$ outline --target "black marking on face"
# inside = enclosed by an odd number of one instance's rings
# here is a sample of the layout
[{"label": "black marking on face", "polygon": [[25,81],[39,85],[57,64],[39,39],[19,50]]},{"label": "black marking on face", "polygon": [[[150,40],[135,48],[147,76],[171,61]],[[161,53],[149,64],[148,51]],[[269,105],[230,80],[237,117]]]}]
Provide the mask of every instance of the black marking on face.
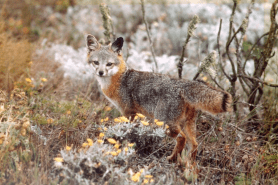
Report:
[{"label": "black marking on face", "polygon": [[105,65],[107,66],[108,66],[108,67],[113,65],[113,63],[109,62]]}]

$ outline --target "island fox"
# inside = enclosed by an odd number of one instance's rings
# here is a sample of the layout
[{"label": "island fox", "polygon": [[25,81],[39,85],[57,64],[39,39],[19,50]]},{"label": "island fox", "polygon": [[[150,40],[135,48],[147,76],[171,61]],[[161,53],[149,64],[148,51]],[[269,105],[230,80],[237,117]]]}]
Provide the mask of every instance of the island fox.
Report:
[{"label": "island fox", "polygon": [[162,121],[169,126],[166,132],[169,136],[176,138],[177,143],[171,155],[166,158],[169,160],[175,160],[177,156],[184,149],[187,139],[191,145],[190,155],[192,160],[195,160],[197,152],[196,129],[195,121],[196,115],[196,110],[200,109],[214,114],[229,111],[231,111],[231,105],[232,99],[230,94],[224,91],[215,88],[202,81],[190,81],[182,79],[173,78],[166,75],[149,72],[144,72],[128,69],[122,56],[121,51],[124,42],[122,37],[117,38],[116,41],[111,44],[103,46],[99,43],[95,37],[87,34],[86,39],[88,54],[87,59],[92,68],[101,87],[102,91],[105,96],[122,114],[128,118],[134,119],[136,113],[140,113],[152,118]]}]

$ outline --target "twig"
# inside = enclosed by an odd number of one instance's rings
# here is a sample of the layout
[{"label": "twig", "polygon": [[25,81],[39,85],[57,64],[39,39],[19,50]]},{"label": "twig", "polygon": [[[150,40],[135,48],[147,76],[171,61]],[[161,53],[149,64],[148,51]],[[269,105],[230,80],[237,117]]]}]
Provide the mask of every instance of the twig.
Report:
[{"label": "twig", "polygon": [[261,76],[265,69],[268,63],[268,61],[270,57],[275,43],[277,39],[277,30],[278,26],[276,22],[276,17],[277,13],[276,6],[278,2],[278,0],[276,0],[272,5],[271,11],[270,14],[271,24],[269,34],[269,36],[264,46],[264,49],[260,58],[258,68],[259,69],[256,74],[253,75],[256,77],[257,77]]},{"label": "twig", "polygon": [[141,5],[142,9],[143,19],[146,29],[150,45],[151,51],[153,58],[156,68],[156,73],[158,70],[158,65],[156,60],[154,51],[153,46],[153,42],[151,38],[150,33],[148,26],[148,24],[145,17],[145,11],[144,4],[144,0],[141,0]]},{"label": "twig", "polygon": [[242,132],[246,132],[244,130],[235,125],[231,123],[227,123],[230,125],[234,127],[240,131]]},{"label": "twig", "polygon": [[239,77],[247,78],[251,80],[256,81],[265,85],[272,87],[278,87],[278,84],[272,84],[261,80],[256,78],[245,75],[236,75]]},{"label": "twig", "polygon": [[113,40],[115,40],[115,36],[114,29],[111,16],[110,15],[108,6],[104,3],[102,3],[99,5],[102,16],[103,22],[103,27],[105,28],[104,35],[106,36],[107,40],[111,41],[111,35],[113,36]]},{"label": "twig", "polygon": [[[241,55],[242,49],[242,48],[240,49],[243,43],[243,38],[246,32],[249,22],[249,17],[252,12],[252,9],[254,4],[254,0],[252,0],[251,3],[251,4],[248,9],[248,11],[240,27],[242,33],[240,38],[238,42],[237,43],[236,49],[237,65],[238,74],[242,74],[245,75],[245,68],[243,68]],[[239,80],[246,95],[248,95],[248,91],[246,87],[245,86],[246,83],[250,90],[252,87],[252,83],[251,85],[250,81],[240,78],[239,79]],[[245,85],[244,83],[245,81]]]},{"label": "twig", "polygon": [[[198,166],[201,168],[208,169],[217,170],[223,172],[231,172],[235,173],[237,171],[228,170],[230,169],[218,168],[210,167]],[[248,171],[244,171],[245,173]],[[243,172],[242,170],[241,172]]]},{"label": "twig", "polygon": [[224,90],[216,80],[215,78],[214,78],[209,74],[210,77],[213,81],[220,89],[224,91]]},{"label": "twig", "polygon": [[161,146],[161,147],[154,151],[146,157],[145,157],[144,161],[145,160],[158,151],[165,147],[169,144],[174,143],[175,139],[176,140],[178,136],[178,134],[172,141]]},{"label": "twig", "polygon": [[184,45],[183,44],[182,54],[179,62],[177,66],[178,68],[178,73],[180,80],[182,77],[182,72],[184,61],[183,62],[184,58],[186,45],[189,41],[188,39],[188,42],[186,38],[186,41]]},{"label": "twig", "polygon": [[230,19],[229,32],[228,39],[226,45],[226,52],[232,67],[232,69],[234,76],[229,79],[230,81],[231,82],[236,81],[236,76],[235,78],[236,72],[235,67],[233,61],[230,56],[229,53],[229,47],[231,43],[231,42],[233,39],[235,35],[234,33],[234,36],[233,35],[232,39],[230,39],[231,37],[233,24],[233,20],[235,12],[237,6],[237,2],[238,1],[234,0],[234,3],[232,13]]},{"label": "twig", "polygon": [[246,64],[250,57],[251,53],[255,47],[257,44],[258,46],[258,44],[262,38],[268,35],[270,33],[268,32],[264,34],[263,34],[252,47],[249,52],[244,63],[243,68],[245,69]]},{"label": "twig", "polygon": [[197,23],[199,23],[199,19],[197,15],[194,15],[193,19],[191,20],[189,24],[188,29],[187,37],[183,46],[181,57],[178,64],[177,65],[179,78],[181,79],[182,77],[182,73],[184,62],[184,58],[186,46],[190,40],[191,36],[192,36],[194,31],[195,31]]},{"label": "twig", "polygon": [[[212,73],[210,69],[213,64],[214,66],[216,57],[216,51],[211,51],[213,52],[209,53],[209,55],[204,58],[202,62],[200,67],[199,67],[198,71],[195,75],[193,79],[194,80],[196,80],[201,73],[203,71],[208,72],[206,73],[210,73],[208,74]],[[214,75],[215,77],[215,71],[213,71],[214,74],[211,74],[213,77]]]},{"label": "twig", "polygon": [[[229,47],[232,40],[231,37],[233,25],[233,20],[235,12],[237,5],[237,0],[233,0],[234,2],[233,9],[230,18],[229,32],[228,37],[226,44],[226,53],[230,62],[230,63],[232,67],[232,73],[228,79],[230,81],[231,87],[231,94],[234,100],[235,100],[236,96],[236,89],[235,89],[237,77],[236,75],[236,71],[235,67],[234,62],[231,57],[230,54]],[[236,101],[234,101],[235,103],[233,105],[233,109],[236,115],[236,120],[237,118],[237,108]]]},{"label": "twig", "polygon": [[220,36],[222,25],[222,19],[220,19],[220,23],[219,28],[217,39],[217,45],[219,56],[219,64],[222,71],[226,77],[230,80],[231,80],[230,77],[225,71],[222,65],[222,55],[221,54],[219,40],[220,42]]}]

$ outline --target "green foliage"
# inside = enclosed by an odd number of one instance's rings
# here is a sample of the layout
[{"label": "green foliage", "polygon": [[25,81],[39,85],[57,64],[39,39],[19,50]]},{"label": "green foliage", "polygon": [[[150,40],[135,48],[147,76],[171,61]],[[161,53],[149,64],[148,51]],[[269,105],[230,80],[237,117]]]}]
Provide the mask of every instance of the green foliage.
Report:
[{"label": "green foliage", "polygon": [[[0,114],[0,164],[0,171],[5,173],[0,173],[0,179],[8,176],[22,169],[22,164],[30,162],[32,156],[31,145],[29,140],[30,128],[30,123],[27,111],[28,111],[27,102],[27,98],[25,95],[25,93],[17,89],[16,89],[11,92],[10,102],[6,99],[7,94],[3,91],[0,91],[0,102],[4,103],[4,106],[1,107]],[[10,169],[9,172],[5,170]]]},{"label": "green foliage", "polygon": [[278,158],[277,154],[278,150],[278,145],[274,145],[269,143],[267,143],[264,147],[260,149],[260,155],[256,163],[251,170],[251,172],[250,174],[252,178],[253,179],[260,182],[263,182],[263,184],[277,184],[278,180]]},{"label": "green foliage", "polygon": [[268,141],[274,143],[278,144],[278,136],[277,138],[278,130],[278,90],[276,87],[275,89],[273,88],[266,87],[264,91],[263,103],[264,111],[263,115],[264,119],[264,123],[265,123],[262,130],[261,129],[261,134],[265,136]]},{"label": "green foliage", "polygon": [[[256,45],[253,50],[252,52],[252,56],[255,56],[256,58],[260,58],[261,54],[262,50],[263,51],[261,47],[257,45]],[[252,44],[248,42],[244,41],[242,45],[243,51],[244,53],[248,54],[253,45],[254,44]],[[247,57],[247,56],[248,55],[244,56]]]},{"label": "green foliage", "polygon": [[252,183],[250,179],[248,178],[247,177],[245,173],[241,173],[234,178],[235,182],[236,185],[251,185]]},{"label": "green foliage", "polygon": [[90,113],[90,108],[92,108],[92,103],[86,100],[79,98],[75,101],[65,101],[59,102],[52,97],[34,96],[36,97],[31,97],[31,101],[35,102],[32,107],[33,113],[31,116],[31,119],[38,124],[45,125],[45,124],[52,125],[66,125],[76,127],[81,123],[87,120],[88,116]]},{"label": "green foliage", "polygon": [[70,6],[70,0],[57,0],[55,3],[55,10],[61,12],[66,12],[68,7]]}]

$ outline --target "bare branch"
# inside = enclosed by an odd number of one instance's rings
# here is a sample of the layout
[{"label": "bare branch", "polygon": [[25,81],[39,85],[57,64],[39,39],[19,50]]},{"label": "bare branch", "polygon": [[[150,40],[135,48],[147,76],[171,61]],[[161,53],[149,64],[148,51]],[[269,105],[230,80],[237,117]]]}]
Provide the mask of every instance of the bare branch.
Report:
[{"label": "bare branch", "polygon": [[148,24],[145,17],[145,13],[144,0],[141,0],[141,5],[142,9],[143,19],[146,29],[148,37],[148,38],[150,45],[151,51],[153,58],[156,68],[156,73],[158,70],[158,65],[156,60],[153,46],[153,42],[151,38],[150,33],[148,26]]},{"label": "bare branch", "polygon": [[220,36],[222,25],[222,19],[220,19],[220,23],[219,28],[217,39],[217,45],[219,57],[219,64],[221,69],[223,73],[228,79],[230,82],[231,80],[230,76],[226,73],[222,65],[222,56],[221,54],[219,40],[220,42]]},{"label": "bare branch", "polygon": [[213,76],[215,76],[215,71],[213,70],[212,74],[210,69],[211,67],[211,66],[215,64],[216,55],[216,51],[212,51],[208,56],[204,58],[202,62],[200,67],[199,67],[198,71],[194,77],[193,80],[196,80],[201,73],[202,71],[203,73],[203,71],[208,73]]},{"label": "bare branch", "polygon": [[234,1],[234,3],[232,13],[230,19],[229,32],[228,39],[226,45],[226,52],[232,67],[233,75],[234,76],[230,78],[231,80],[229,81],[236,81],[236,72],[235,68],[234,63],[230,55],[229,48],[230,45],[232,41],[235,36],[235,33],[234,35],[231,40],[231,37],[233,24],[233,20],[235,12],[237,5],[237,1]]},{"label": "bare branch", "polygon": [[260,87],[259,85],[258,92],[259,90],[259,95],[257,97],[255,101],[255,105],[257,105],[260,101],[262,97],[263,93],[263,83]]},{"label": "bare branch", "polygon": [[264,34],[263,34],[252,47],[249,52],[244,63],[243,68],[245,69],[246,64],[250,57],[251,53],[255,47],[257,44],[258,46],[258,44],[262,38],[268,35],[270,33],[268,32]]},{"label": "bare branch", "polygon": [[103,26],[105,30],[104,33],[105,37],[106,35],[107,41],[108,39],[111,43],[111,35],[113,36],[112,41],[115,40],[115,36],[114,29],[111,16],[110,15],[109,9],[107,5],[104,3],[102,3],[99,5],[102,16],[103,22]]},{"label": "bare branch", "polygon": [[218,82],[217,82],[215,78],[214,78],[209,74],[210,77],[213,81],[220,89],[224,91],[223,86],[222,88]]},{"label": "bare branch", "polygon": [[270,13],[271,25],[270,27],[268,39],[264,45],[264,49],[261,56],[259,60],[260,61],[256,70],[254,77],[260,77],[264,71],[268,63],[270,56],[271,58],[273,48],[275,43],[277,39],[278,26],[276,22],[276,15],[277,13],[276,6],[278,2],[278,0],[276,0],[272,5],[271,11]]},{"label": "bare branch", "polygon": [[196,28],[197,23],[199,23],[199,19],[197,15],[194,15],[193,19],[190,22],[188,27],[188,31],[186,40],[183,46],[181,57],[179,62],[177,66],[178,68],[178,73],[180,80],[182,77],[182,70],[184,62],[184,58],[186,45],[187,45]]},{"label": "bare branch", "polygon": [[256,81],[265,85],[272,87],[278,87],[278,84],[272,84],[261,80],[257,78],[252,77],[245,75],[238,75],[238,77],[248,78],[249,79],[253,81]]},{"label": "bare branch", "polygon": [[234,1],[234,3],[232,13],[230,17],[229,33],[228,38],[228,42],[230,40],[232,31],[233,20],[235,12],[237,5],[237,1]]},{"label": "bare branch", "polygon": [[[248,25],[249,21],[249,17],[252,12],[252,9],[254,4],[254,0],[252,0],[251,3],[250,7],[249,5],[248,11],[244,19],[243,20],[241,25],[238,31],[240,30],[242,33],[239,39],[236,43],[236,48],[237,66],[237,73],[240,74],[245,75],[245,69],[243,68],[242,61],[242,50],[243,38],[246,32]],[[243,78],[239,78],[240,83],[243,89],[247,96],[249,93],[245,85],[246,84],[251,90],[252,86],[251,82],[247,79]]]}]

